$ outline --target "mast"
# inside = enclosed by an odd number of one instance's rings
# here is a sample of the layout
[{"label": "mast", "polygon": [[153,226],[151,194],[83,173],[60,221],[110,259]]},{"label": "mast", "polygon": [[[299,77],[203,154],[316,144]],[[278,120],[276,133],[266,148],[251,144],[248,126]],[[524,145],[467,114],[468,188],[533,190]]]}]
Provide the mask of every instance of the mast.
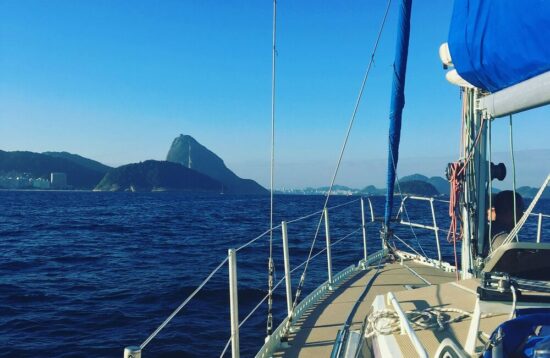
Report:
[{"label": "mast", "polygon": [[482,119],[482,113],[474,108],[480,96],[478,88],[463,88],[463,95],[465,99],[463,103],[464,122],[462,135],[463,139],[463,151],[461,155],[461,163],[465,166],[464,170],[462,198],[460,202],[461,220],[461,236],[462,240],[461,251],[461,279],[467,279],[476,274],[475,267],[480,265],[479,254],[484,250],[486,230],[487,183],[488,170],[486,145],[487,135]]},{"label": "mast", "polygon": [[[486,246],[489,245],[487,238],[487,221],[488,198],[492,193],[489,192],[489,178],[487,152],[487,132],[488,122],[484,126],[483,121],[490,121],[491,118],[486,117],[484,113],[475,109],[473,118],[476,131],[480,137],[478,145],[474,149],[475,190],[477,194],[474,203],[476,217],[472,218],[475,220],[472,224],[474,229],[475,236],[477,239],[477,252],[478,256],[487,250]],[[474,91],[474,97],[476,101],[480,95],[479,91]],[[466,275],[467,269],[473,267],[463,267],[463,278]],[[479,266],[478,262],[475,266]]]},{"label": "mast", "polygon": [[388,231],[392,214],[394,188],[398,159],[402,114],[405,102],[404,93],[406,71],[410,31],[410,21],[412,0],[402,0],[399,5],[398,28],[396,48],[396,53],[393,68],[394,68],[390,111],[389,142],[387,173],[387,187],[384,222],[384,228],[387,240]]}]

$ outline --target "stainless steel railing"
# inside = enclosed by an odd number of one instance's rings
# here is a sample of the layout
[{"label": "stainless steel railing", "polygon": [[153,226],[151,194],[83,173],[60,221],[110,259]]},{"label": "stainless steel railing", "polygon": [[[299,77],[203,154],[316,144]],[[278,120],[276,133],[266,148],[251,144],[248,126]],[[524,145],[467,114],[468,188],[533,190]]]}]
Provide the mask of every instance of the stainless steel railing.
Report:
[{"label": "stainless steel railing", "polygon": [[[284,280],[286,284],[286,296],[288,316],[292,312],[292,299],[291,274],[305,265],[305,261],[291,270],[290,265],[290,258],[288,248],[288,225],[322,214],[325,222],[326,246],[309,259],[312,260],[326,252],[327,256],[328,289],[337,279],[342,279],[342,271],[333,278],[331,248],[342,241],[361,231],[363,232],[363,250],[366,259],[366,240],[364,198],[359,198],[348,202],[320,210],[289,221],[284,221],[280,224],[266,231],[235,249],[228,249],[228,255],[219,264],[179,306],[165,319],[153,333],[138,346],[129,346],[124,349],[124,358],[141,358],[142,351],[203,288],[224,265],[228,262],[229,273],[231,328],[231,335],[221,354],[225,354],[230,344],[232,348],[232,357],[239,357],[239,329],[257,310],[268,299],[267,294],[240,323],[238,319],[238,298],[237,289],[238,285],[237,274],[237,253],[269,235],[272,231],[281,229],[283,241],[283,256],[285,272],[285,276],[277,282],[273,289],[278,288]],[[329,217],[328,212],[361,201],[361,226],[336,241],[331,243]],[[371,222],[374,221],[373,207],[370,198],[367,198],[371,216]],[[308,300],[307,296],[304,301]]]},{"label": "stainless steel railing", "polygon": [[[239,330],[269,297],[265,295],[240,323],[238,319],[237,270],[237,253],[269,235],[272,231],[281,229],[283,247],[284,275],[274,286],[273,290],[277,289],[284,281],[287,310],[286,322],[292,313],[293,296],[291,281],[291,275],[306,264],[306,260],[292,269],[290,265],[288,225],[319,215],[323,215],[325,226],[326,246],[309,259],[313,260],[325,252],[327,259],[327,281],[303,299],[294,312],[294,319],[325,292],[332,289],[335,283],[344,279],[353,272],[354,266],[348,267],[334,276],[332,272],[332,255],[331,248],[346,239],[360,232],[362,233],[363,249],[363,259],[360,264],[366,266],[371,260],[377,260],[383,251],[378,252],[369,258],[367,250],[367,226],[375,222],[374,210],[370,198],[362,197],[342,204],[314,212],[292,220],[282,222],[273,228],[266,231],[235,249],[228,249],[228,255],[168,317],[141,345],[126,347],[124,351],[124,358],[140,358],[143,350],[197,294],[227,262],[229,267],[230,304],[231,312],[231,334],[222,351],[221,356],[225,354],[231,345],[232,349],[232,357],[239,357]],[[449,202],[445,200],[416,196],[404,196],[401,202],[397,217],[401,218],[399,223],[413,228],[427,229],[434,232],[439,265],[442,263],[442,258],[439,231],[448,232],[438,226],[435,213],[434,202]],[[360,201],[361,217],[361,226],[333,242],[331,240],[330,229],[329,212],[348,205]],[[402,214],[406,212],[405,201],[410,200],[429,201],[432,218],[432,226],[413,222],[407,217],[405,221]],[[276,341],[280,339],[282,324],[272,333],[272,341],[268,340],[257,356],[261,357],[268,356],[276,346]],[[542,219],[550,217],[550,215],[531,213],[538,218],[537,231],[537,243],[541,241]],[[370,221],[366,220],[365,200],[369,203]],[[424,257],[399,237],[395,237],[411,250]]]}]

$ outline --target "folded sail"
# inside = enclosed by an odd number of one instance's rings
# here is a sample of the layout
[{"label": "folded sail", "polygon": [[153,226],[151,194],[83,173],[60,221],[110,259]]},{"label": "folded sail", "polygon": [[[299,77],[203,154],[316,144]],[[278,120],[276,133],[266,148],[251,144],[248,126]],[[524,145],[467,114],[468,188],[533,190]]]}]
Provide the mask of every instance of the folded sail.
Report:
[{"label": "folded sail", "polygon": [[519,1],[515,0],[455,0],[448,42],[453,64],[462,78],[477,87],[493,92],[503,89],[526,80],[550,70],[550,1],[540,0]]},{"label": "folded sail", "polygon": [[393,204],[394,185],[395,181],[399,150],[399,146],[401,130],[402,114],[405,103],[404,91],[408,53],[410,29],[410,23],[412,0],[402,0],[399,6],[398,28],[395,57],[391,99],[390,110],[389,145],[388,151],[387,184],[387,188],[384,221],[385,227],[389,227]]}]

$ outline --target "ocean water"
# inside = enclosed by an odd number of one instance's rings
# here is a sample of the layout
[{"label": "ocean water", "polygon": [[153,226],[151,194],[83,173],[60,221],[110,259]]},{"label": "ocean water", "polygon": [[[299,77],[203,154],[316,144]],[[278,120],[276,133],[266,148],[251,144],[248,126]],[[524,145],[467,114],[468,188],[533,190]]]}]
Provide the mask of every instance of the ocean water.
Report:
[{"label": "ocean water", "polygon": [[[237,248],[266,230],[269,225],[269,201],[268,197],[212,196],[166,193],[23,192],[0,190],[0,357],[83,357],[122,357],[124,346],[141,344],[226,256],[228,248]],[[203,289],[143,351],[143,357],[186,357],[219,356],[230,335],[227,269],[225,265]],[[242,320],[266,293],[269,235],[238,252],[239,312]],[[332,197],[329,206],[349,204],[330,211],[331,234],[333,242],[359,228],[361,218],[359,202],[353,197]],[[275,222],[294,219],[319,210],[324,200],[323,196],[275,196]],[[295,267],[306,258],[320,215],[315,216],[289,225],[291,267]],[[267,307],[264,303],[240,331],[242,356],[252,356],[264,341]],[[362,258],[362,238],[360,231],[334,246],[332,250],[334,273]],[[431,257],[437,256],[433,232],[402,227],[395,232],[417,250],[424,250]],[[326,279],[326,256],[322,253],[310,264],[303,297]],[[431,224],[429,203],[410,201],[406,210],[412,221]],[[278,325],[286,314],[284,284],[274,294],[274,325]],[[273,237],[276,282],[283,276],[281,235],[277,230]],[[368,227],[368,248],[372,253],[380,247],[378,227]],[[448,228],[447,204],[436,202],[438,226]],[[537,221],[532,217],[526,225],[522,236],[534,241]],[[453,261],[452,247],[442,233],[440,238],[444,259]],[[383,198],[375,196],[372,200],[375,216],[382,216]],[[550,214],[550,200],[538,203],[537,210]],[[315,253],[325,246],[323,226],[315,247]],[[302,271],[298,270],[293,277],[294,289]],[[543,221],[546,232],[550,229],[550,218]]]}]

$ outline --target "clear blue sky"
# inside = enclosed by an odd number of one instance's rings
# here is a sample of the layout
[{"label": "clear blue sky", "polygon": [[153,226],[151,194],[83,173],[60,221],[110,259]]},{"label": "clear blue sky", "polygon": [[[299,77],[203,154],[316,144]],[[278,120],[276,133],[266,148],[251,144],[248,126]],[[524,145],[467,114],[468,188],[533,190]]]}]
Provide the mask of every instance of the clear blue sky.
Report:
[{"label": "clear blue sky", "polygon": [[[268,185],[271,84],[271,34],[272,4],[270,0],[217,1],[212,0],[180,1],[58,1],[0,0],[0,150],[64,151],[80,154],[114,166],[149,159],[164,159],[173,138],[181,133],[191,135],[222,157],[236,173]],[[385,1],[304,1],[278,0],[277,164],[276,187],[290,187],[328,184],[384,10]],[[446,41],[452,5],[451,1],[414,1],[403,129],[401,175],[419,171],[430,175],[443,174],[444,161],[454,159],[458,153],[460,104],[458,89],[445,81],[437,51],[440,44]],[[396,7],[398,2],[394,0],[388,21],[351,139],[339,183],[357,186],[383,183],[387,136],[389,99],[395,35]],[[515,146],[518,151],[548,149],[549,109],[545,108],[517,116]],[[495,123],[493,149],[498,152],[508,151],[507,124]],[[522,178],[525,184],[534,185],[543,181],[539,172]],[[547,158],[542,167],[546,170],[550,167]]]}]

